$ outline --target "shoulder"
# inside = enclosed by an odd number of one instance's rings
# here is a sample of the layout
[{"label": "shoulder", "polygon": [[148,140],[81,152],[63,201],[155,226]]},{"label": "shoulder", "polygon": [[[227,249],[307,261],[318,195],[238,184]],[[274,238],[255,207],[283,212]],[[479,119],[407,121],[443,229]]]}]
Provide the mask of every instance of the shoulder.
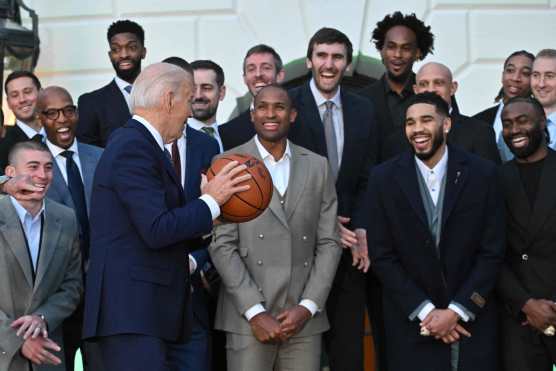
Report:
[{"label": "shoulder", "polygon": [[460,130],[465,129],[466,132],[470,133],[476,137],[485,137],[485,133],[493,130],[492,127],[485,122],[475,118],[459,114],[453,118],[453,125],[456,130]]},{"label": "shoulder", "polygon": [[327,166],[328,166],[328,162],[326,158],[314,152],[309,150],[304,147],[297,145],[289,141],[289,143],[292,153],[298,156],[302,156],[307,158],[310,161],[316,164]]},{"label": "shoulder", "polygon": [[247,121],[249,122],[251,121],[250,110],[251,109],[247,109],[247,110],[241,113],[237,116],[231,120],[219,126],[219,131],[233,130],[236,125],[243,125],[243,123]]},{"label": "shoulder", "polygon": [[83,151],[94,156],[98,157],[102,156],[103,148],[96,146],[80,142],[78,142],[79,151]]},{"label": "shoulder", "polygon": [[468,152],[454,146],[450,148],[449,156],[455,156],[457,160],[467,163],[470,169],[472,174],[481,177],[486,177],[494,175],[496,172],[497,165],[493,162],[477,155],[473,153]]},{"label": "shoulder", "polygon": [[378,79],[378,80],[370,84],[358,91],[358,95],[365,98],[373,98],[380,94],[383,89],[382,87],[382,83],[380,79]]},{"label": "shoulder", "polygon": [[499,105],[495,105],[480,112],[471,117],[482,121],[486,123],[491,124],[491,122],[494,118],[495,117],[499,107]]},{"label": "shoulder", "polygon": [[99,99],[103,99],[103,98],[107,92],[113,90],[115,84],[113,79],[112,81],[100,88],[83,94],[79,97],[78,101],[87,101],[92,99],[96,100]]},{"label": "shoulder", "polygon": [[77,220],[75,215],[75,211],[69,207],[62,204],[49,198],[45,198],[45,212],[47,217],[54,216],[59,219],[64,223],[64,226],[67,226],[67,223],[72,223],[77,224]]}]

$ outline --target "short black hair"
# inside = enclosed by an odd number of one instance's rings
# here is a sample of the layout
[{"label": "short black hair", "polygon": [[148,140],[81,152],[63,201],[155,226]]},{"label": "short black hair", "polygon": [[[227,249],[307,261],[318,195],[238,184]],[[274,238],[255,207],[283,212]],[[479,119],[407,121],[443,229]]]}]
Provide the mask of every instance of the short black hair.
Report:
[{"label": "short black hair", "polygon": [[416,104],[429,104],[435,107],[436,112],[444,116],[449,117],[449,107],[447,102],[437,94],[433,92],[425,92],[413,95],[407,102],[406,107],[406,117],[407,115],[407,110],[412,106]]},{"label": "short black hair", "polygon": [[8,94],[7,87],[10,82],[16,79],[24,77],[30,78],[37,89],[37,90],[41,90],[41,85],[40,81],[36,75],[32,72],[24,70],[19,70],[21,71],[14,71],[9,74],[6,79],[4,86],[5,93]]},{"label": "short black hair", "polygon": [[181,68],[189,73],[193,76],[193,69],[190,63],[189,63],[184,59],[180,57],[175,56],[171,56],[164,59],[162,62],[171,64]]},{"label": "short black hair", "polygon": [[137,36],[143,46],[144,44],[144,31],[142,27],[138,23],[128,20],[118,20],[110,25],[107,32],[107,39],[110,44],[111,38],[117,34],[126,33],[131,33]]},{"label": "short black hair", "polygon": [[523,97],[517,96],[509,99],[504,105],[504,110],[512,104],[517,103],[524,103],[528,104],[533,107],[534,110],[538,116],[538,118],[542,120],[546,120],[546,115],[544,109],[542,105],[536,98],[532,97]]},{"label": "short black hair", "polygon": [[285,87],[281,85],[276,83],[272,83],[272,84],[267,85],[260,89],[256,96],[254,98],[254,104],[257,100],[257,97],[260,97],[261,95],[260,93],[265,90],[272,88],[283,91],[286,94],[290,108],[295,108],[289,92]]},{"label": "short black hair", "polygon": [[[516,56],[523,56],[529,59],[533,62],[535,60],[535,56],[531,53],[525,50],[520,50],[512,53],[506,58],[503,65],[504,69],[505,69],[511,59]],[[494,102],[496,103],[500,101],[500,100],[504,98],[504,91],[501,87],[498,94],[495,98]]]},{"label": "short black hair", "polygon": [[343,33],[337,29],[324,27],[320,29],[313,35],[309,41],[307,52],[307,59],[311,59],[315,44],[328,44],[339,43],[344,45],[346,49],[346,56],[348,64],[350,64],[352,60],[353,50],[353,46],[351,42],[347,36]]},{"label": "short black hair", "polygon": [[254,54],[271,54],[273,57],[276,70],[276,73],[279,73],[283,68],[283,63],[281,58],[275,49],[265,44],[259,44],[250,48],[247,52],[244,58],[243,65],[243,71],[245,75],[246,59]]},{"label": "short black hair", "polygon": [[371,43],[374,39],[375,46],[378,51],[382,50],[387,32],[392,28],[396,26],[404,26],[412,30],[416,36],[417,46],[421,53],[421,59],[424,59],[429,53],[432,54],[434,47],[434,37],[430,26],[426,26],[414,13],[406,15],[402,14],[399,10],[393,13],[394,14],[386,15],[382,20],[377,23],[375,28],[372,33]]},{"label": "short black hair", "polygon": [[211,70],[215,72],[216,76],[216,82],[219,87],[223,86],[225,79],[224,72],[221,66],[211,60],[197,60],[193,62],[192,61],[191,66],[193,70],[202,69]]},{"label": "short black hair", "polygon": [[14,145],[9,152],[8,159],[8,164],[14,166],[16,162],[18,153],[24,150],[32,150],[41,152],[45,152],[51,155],[51,153],[47,146],[41,142],[29,140],[30,141],[26,141],[20,142]]}]

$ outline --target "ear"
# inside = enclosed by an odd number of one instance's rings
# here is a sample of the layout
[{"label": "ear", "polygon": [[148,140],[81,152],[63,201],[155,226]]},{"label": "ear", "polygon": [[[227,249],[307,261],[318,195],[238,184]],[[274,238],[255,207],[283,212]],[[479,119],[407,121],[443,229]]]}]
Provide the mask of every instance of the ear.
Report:
[{"label": "ear", "polygon": [[306,58],[306,66],[308,69],[312,69],[312,63],[310,59],[308,58]]},{"label": "ear", "polygon": [[167,90],[163,93],[162,98],[162,105],[163,111],[168,113],[169,114],[170,114],[174,107],[175,103],[175,97],[173,93],[169,90]]},{"label": "ear", "polygon": [[226,92],[226,87],[227,86],[223,85],[219,88],[219,101],[221,101],[225,98]]},{"label": "ear", "polygon": [[12,165],[8,165],[5,169],[5,174],[9,176],[10,177],[15,177],[16,175],[16,170],[14,166]]},{"label": "ear", "polygon": [[451,118],[448,116],[444,119],[443,124],[443,129],[446,134],[448,134],[451,128],[451,123],[452,125]]},{"label": "ear", "polygon": [[143,50],[141,54],[141,59],[144,59],[146,56],[147,52],[147,48],[143,47]]},{"label": "ear", "polygon": [[457,81],[453,81],[451,85],[450,91],[450,95],[453,96],[454,96],[458,88],[458,84]]},{"label": "ear", "polygon": [[421,61],[423,58],[421,50],[418,47],[417,49],[416,56],[416,60]]},{"label": "ear", "polygon": [[279,84],[283,83],[282,82],[285,78],[285,70],[282,68],[278,73],[276,77],[276,82]]},{"label": "ear", "polygon": [[289,118],[290,123],[292,124],[294,123],[297,116],[297,111],[296,109],[292,107],[290,111]]}]

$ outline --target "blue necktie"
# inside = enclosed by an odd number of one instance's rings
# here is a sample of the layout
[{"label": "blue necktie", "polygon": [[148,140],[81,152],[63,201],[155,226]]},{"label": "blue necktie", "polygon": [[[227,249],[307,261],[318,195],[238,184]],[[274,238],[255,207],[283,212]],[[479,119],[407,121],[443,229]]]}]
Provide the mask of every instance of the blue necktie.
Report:
[{"label": "blue necktie", "polygon": [[73,151],[66,150],[60,154],[66,158],[67,184],[75,207],[76,215],[81,228],[81,245],[84,263],[88,259],[89,251],[89,226],[84,188],[80,173],[76,163],[73,159]]},{"label": "blue necktie", "polygon": [[132,89],[132,85],[126,85],[128,86],[124,87],[124,90],[129,94],[131,94]]}]

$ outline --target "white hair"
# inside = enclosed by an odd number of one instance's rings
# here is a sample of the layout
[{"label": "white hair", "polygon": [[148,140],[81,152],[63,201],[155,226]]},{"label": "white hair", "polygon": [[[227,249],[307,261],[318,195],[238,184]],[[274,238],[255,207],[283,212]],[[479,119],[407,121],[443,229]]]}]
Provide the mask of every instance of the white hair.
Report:
[{"label": "white hair", "polygon": [[139,75],[134,82],[131,94],[131,111],[134,112],[136,108],[150,109],[155,108],[160,106],[162,102],[161,99],[168,90],[176,95],[181,95],[180,88],[184,82],[188,82],[192,85],[192,77],[188,72],[179,67],[166,63],[156,63],[146,67]]}]

